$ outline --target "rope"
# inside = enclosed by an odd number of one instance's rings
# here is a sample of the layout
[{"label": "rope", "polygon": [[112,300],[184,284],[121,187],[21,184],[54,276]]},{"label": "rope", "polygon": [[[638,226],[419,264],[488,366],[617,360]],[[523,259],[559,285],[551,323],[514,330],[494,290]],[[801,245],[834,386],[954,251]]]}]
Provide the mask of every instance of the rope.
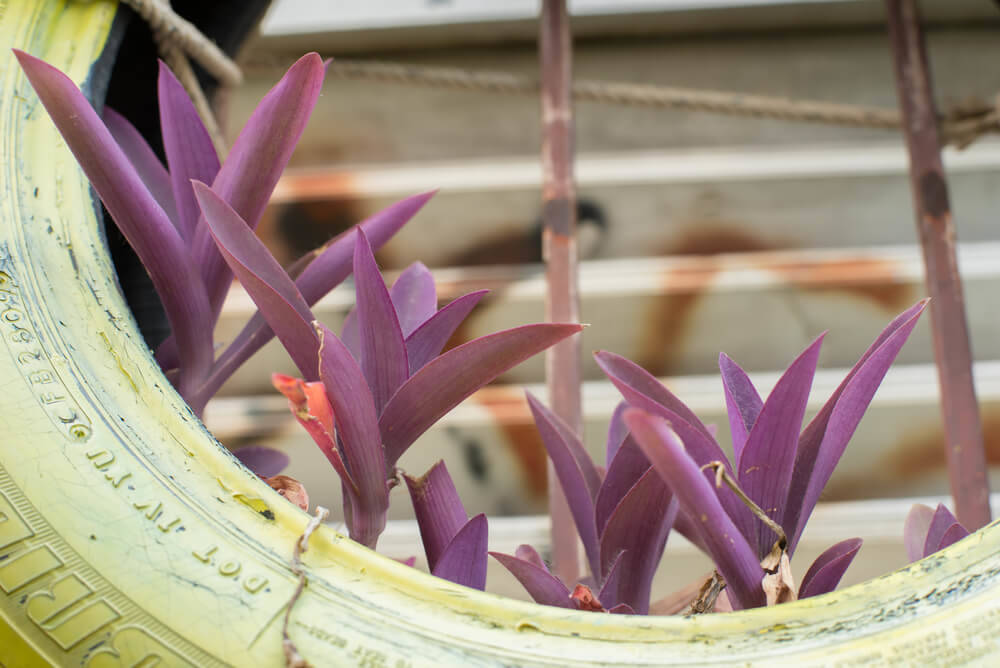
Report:
[{"label": "rope", "polygon": [[178,15],[164,2],[157,0],[121,0],[149,24],[154,33],[163,33],[170,43],[181,49],[224,85],[236,86],[242,82],[242,74],[239,67],[220,49],[200,32],[195,26]]},{"label": "rope", "polygon": [[220,86],[235,85],[242,81],[242,72],[230,59],[191,24],[174,13],[170,7],[170,0],[121,0],[133,8],[149,25],[161,56],[182,85],[192,102],[207,131],[218,156],[223,159],[227,150],[223,132],[210,104],[187,57],[187,52],[220,82]]},{"label": "rope", "polygon": [[[662,109],[673,109],[802,122],[811,122],[862,128],[901,129],[901,114],[895,109],[814,101],[793,100],[788,98],[630,83],[577,80],[571,85],[574,100]],[[508,73],[478,72],[454,68],[431,67],[370,61],[332,60],[327,69],[327,77],[485,92],[497,94],[538,95],[541,86],[537,80]],[[996,107],[981,104],[972,109],[957,109],[940,117],[941,142],[964,148],[986,133],[1000,132],[1000,113]]]}]

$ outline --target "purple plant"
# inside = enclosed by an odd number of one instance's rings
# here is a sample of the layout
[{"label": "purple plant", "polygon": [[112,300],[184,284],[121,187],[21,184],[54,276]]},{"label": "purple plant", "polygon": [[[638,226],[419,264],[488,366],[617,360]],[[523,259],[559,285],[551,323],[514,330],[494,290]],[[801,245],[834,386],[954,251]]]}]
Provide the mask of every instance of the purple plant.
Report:
[{"label": "purple plant", "polygon": [[[324,66],[318,54],[309,54],[297,61],[257,107],[221,165],[205,128],[180,83],[165,65],[159,64],[158,97],[163,143],[169,172],[133,126],[112,110],[106,108],[103,121],[68,77],[41,60],[14,49],[25,74],[119,229],[142,261],[163,304],[173,334],[155,352],[162,368],[197,414],[234,371],[274,335],[262,315],[256,314],[216,360],[211,336],[233,275],[218,250],[199,210],[191,185],[192,179],[212,184],[213,190],[240,215],[250,229],[255,227],[314,107],[323,82]],[[307,255],[296,266],[296,283],[307,304],[312,304],[349,275],[353,241],[345,234]],[[431,192],[401,201],[360,224],[376,247],[383,245],[431,196]]]},{"label": "purple plant", "polygon": [[598,590],[595,603],[572,594],[568,586],[549,571],[532,546],[521,545],[514,556],[500,553],[490,553],[513,574],[538,603],[580,609],[606,609],[610,612],[630,614],[648,614],[652,582],[679,505],[671,491],[651,467],[623,422],[624,403],[613,414],[607,441],[607,471],[605,475],[592,462],[579,438],[567,424],[529,393],[527,399],[547,451],[568,501],[573,519],[584,546],[590,573],[579,585]]},{"label": "purple plant", "polygon": [[488,529],[486,516],[482,514],[468,518],[451,478],[443,461],[439,461],[421,478],[404,477],[414,509],[430,571],[434,575],[459,584],[481,590],[485,588],[487,568],[487,547]]},{"label": "purple plant", "polygon": [[[894,319],[872,344],[809,425],[799,434],[817,361],[821,337],[815,341],[787,368],[766,401],[762,401],[746,373],[724,354],[720,361],[735,455],[735,463],[730,463],[708,428],[685,405],[649,374],[625,358],[605,352],[596,353],[597,362],[633,408],[626,411],[623,419],[646,457],[677,497],[681,508],[676,527],[711,556],[725,582],[734,610],[765,605],[764,577],[783,567],[767,559],[774,554],[791,557],[810,514],[888,368],[912,330],[927,301],[921,301]],[[860,546],[860,539],[851,539],[832,546],[818,558],[804,576],[797,595],[802,599],[834,589]],[[752,511],[737,489],[768,517],[766,522]],[[720,484],[727,478],[736,489]]]},{"label": "purple plant", "polygon": [[928,556],[967,537],[970,533],[942,503],[934,509],[922,504],[915,504],[909,512],[904,525],[904,542],[909,560],[913,562]]},{"label": "purple plant", "polygon": [[[226,261],[304,376],[301,386],[279,375],[277,384],[341,478],[346,522],[351,538],[373,549],[383,529],[397,462],[408,447],[438,419],[479,388],[522,361],[581,329],[579,325],[547,324],[528,325],[491,334],[439,354],[450,336],[484,293],[469,293],[437,311],[437,295],[428,269],[418,264],[402,274],[391,291],[386,288],[363,229],[356,230],[353,259],[356,294],[356,325],[350,325],[347,338],[355,350],[315,320],[300,290],[236,212],[205,184],[195,182],[194,190],[208,228]],[[325,398],[318,396],[312,383],[321,382]],[[357,327],[356,341],[350,330]]]}]

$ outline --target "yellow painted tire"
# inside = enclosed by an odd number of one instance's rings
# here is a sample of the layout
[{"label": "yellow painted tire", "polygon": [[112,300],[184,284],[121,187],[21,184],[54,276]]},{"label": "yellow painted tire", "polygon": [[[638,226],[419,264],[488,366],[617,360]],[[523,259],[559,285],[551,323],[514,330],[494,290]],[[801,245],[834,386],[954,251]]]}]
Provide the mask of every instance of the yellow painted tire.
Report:
[{"label": "yellow painted tire", "polygon": [[[177,397],[155,365],[116,286],[87,183],[6,49],[0,56],[0,336],[0,663],[6,666],[281,666],[281,617],[297,582],[288,565],[293,545],[309,519],[232,460]],[[453,586],[379,556],[324,528],[314,535],[304,559],[310,581],[292,616],[290,636],[313,665],[572,665],[731,664],[996,663],[1000,609],[1000,532],[993,526],[934,557],[891,575],[824,597],[767,610],[692,618],[637,618],[573,612],[507,600]],[[113,3],[22,1],[0,5],[0,44],[24,47],[83,82],[104,45],[115,10]]]}]

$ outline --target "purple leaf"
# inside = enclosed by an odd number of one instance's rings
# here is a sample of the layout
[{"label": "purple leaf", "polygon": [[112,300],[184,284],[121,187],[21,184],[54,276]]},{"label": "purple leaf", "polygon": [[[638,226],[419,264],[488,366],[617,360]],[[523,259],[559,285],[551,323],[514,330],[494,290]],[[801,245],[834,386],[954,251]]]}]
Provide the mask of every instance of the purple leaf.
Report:
[{"label": "purple leaf", "polygon": [[[927,556],[941,549],[942,540],[951,527],[957,524],[961,526],[956,518],[947,508],[944,504],[938,504],[931,518],[928,528],[923,548],[923,556]],[[968,535],[967,530],[965,535]]]},{"label": "purple leaf", "polygon": [[616,596],[607,602],[602,591],[601,600],[607,606],[623,602],[629,604],[638,614],[648,614],[653,576],[658,566],[671,528],[678,511],[678,504],[661,476],[651,467],[627,493],[610,516],[600,536],[601,558],[602,568],[607,572],[616,553],[620,553],[619,559],[620,563]]},{"label": "purple leaf", "polygon": [[417,520],[429,568],[433,571],[445,549],[468,519],[456,489],[443,461],[438,461],[423,477],[415,478],[404,475]]},{"label": "purple leaf", "polygon": [[650,468],[650,463],[632,437],[628,437],[618,451],[609,467],[595,499],[595,520],[598,533],[603,531],[608,518],[629,491]]},{"label": "purple leaf", "polygon": [[352,503],[351,514],[346,517],[351,537],[373,549],[385,524],[385,513],[388,507],[387,468],[378,428],[373,398],[359,366],[342,342],[322,324],[313,322],[320,340],[320,375],[337,420],[337,430],[348,469],[358,488],[358,503]]},{"label": "purple leaf", "polygon": [[745,371],[724,353],[720,353],[719,363],[724,389],[728,415],[733,443],[735,468],[739,471],[742,452],[749,434],[763,406],[763,402]]},{"label": "purple leaf", "polygon": [[[822,334],[796,358],[781,377],[768,397],[750,432],[741,456],[737,478],[742,489],[766,514],[780,524],[795,462],[795,453],[823,338]],[[760,560],[770,552],[778,536],[756,516],[752,521],[754,529],[748,537]]]},{"label": "purple leaf", "polygon": [[546,424],[546,428],[555,431],[565,444],[569,454],[574,458],[581,472],[586,489],[592,500],[596,497],[602,483],[599,473],[586,450],[580,437],[558,416],[540,402],[529,392],[525,392],[528,403],[531,408],[537,425],[540,417]]},{"label": "purple leaf", "polygon": [[159,61],[158,96],[162,137],[178,216],[177,223],[182,236],[188,244],[192,242],[200,213],[191,185],[191,180],[212,183],[219,171],[220,163],[211,139],[186,91],[164,62]]},{"label": "purple leaf", "polygon": [[509,329],[479,338],[450,350],[427,364],[405,382],[387,404],[379,420],[387,461],[391,467],[412,443],[442,416],[475,391],[509,369],[560,340],[580,331],[583,327],[573,324],[535,324]]},{"label": "purple leaf", "polygon": [[409,369],[403,335],[388,291],[377,266],[370,246],[363,232],[359,229],[357,233],[354,260],[357,318],[361,347],[361,366],[375,400],[376,412],[380,414],[387,402],[407,378]]},{"label": "purple leaf", "polygon": [[318,379],[317,366],[319,343],[311,324],[313,316],[294,284],[267,249],[234,210],[204,183],[194,182],[194,191],[205,221],[225,260],[269,323],[306,380],[313,381]]},{"label": "purple leaf", "polygon": [[596,361],[599,366],[623,395],[627,402],[650,413],[646,406],[656,404],[668,409],[710,439],[714,441],[709,431],[695,414],[653,376],[633,362],[621,356],[605,351],[598,351],[594,355]]},{"label": "purple leaf", "polygon": [[822,553],[812,564],[802,579],[797,598],[802,599],[831,592],[838,586],[844,574],[858,552],[863,542],[860,538],[852,538],[840,542],[832,546]]},{"label": "purple leaf", "polygon": [[536,603],[547,605],[572,609],[576,608],[575,602],[570,597],[570,589],[542,565],[506,554],[495,552],[488,553],[503,565],[521,584]]},{"label": "purple leaf", "polygon": [[624,603],[622,603],[608,609],[608,613],[613,614],[619,614],[634,615],[638,613],[628,605]]},{"label": "purple leaf", "polygon": [[145,186],[137,173],[93,108],[71,80],[52,66],[15,48],[14,54],[46,109],[110,214],[146,269],[162,302],[178,344],[181,372],[178,389],[185,395],[200,383],[212,364],[211,326],[206,326],[210,312],[205,290],[179,233]]},{"label": "purple leaf", "polygon": [[684,445],[665,421],[633,407],[626,412],[625,419],[634,437],[657,472],[676,496],[681,507],[697,523],[698,531],[707,550],[727,584],[734,610],[764,606],[765,598],[761,584],[764,573],[753,550],[723,508],[713,486],[685,450]]},{"label": "purple leaf", "polygon": [[925,557],[924,547],[932,518],[934,514],[934,510],[923,504],[914,504],[908,513],[904,525],[904,542],[909,562],[913,562]]},{"label": "purple leaf", "polygon": [[[602,575],[600,546],[595,521],[594,494],[589,479],[596,478],[597,473],[577,437],[560,419],[530,394],[526,392],[527,400],[543,442],[565,495],[592,572],[597,579]],[[587,464],[583,463],[580,459],[587,459]]]},{"label": "purple leaf", "polygon": [[627,402],[621,401],[616,407],[613,412],[610,420],[608,433],[606,443],[606,454],[605,467],[610,469],[619,449],[623,444],[628,434],[628,430],[623,418],[624,411],[628,408]]},{"label": "purple leaf", "polygon": [[171,183],[170,175],[155,153],[142,136],[129,121],[109,107],[105,107],[102,118],[113,138],[122,150],[149,191],[176,228],[177,222],[177,213]]},{"label": "purple leaf", "polygon": [[406,340],[407,353],[410,375],[415,373],[438,355],[459,326],[489,290],[481,290],[464,295],[454,300],[433,315],[410,334]]},{"label": "purple leaf", "polygon": [[956,522],[947,529],[942,536],[936,547],[936,551],[941,550],[969,536],[969,531],[963,526]]},{"label": "purple leaf", "polygon": [[[323,62],[317,54],[311,53],[300,58],[258,104],[234,143],[212,184],[212,189],[238,213],[251,229],[255,228],[277,182],[289,159],[314,107],[322,86],[324,71]],[[205,225],[198,225],[192,248],[209,296],[213,324],[217,317],[230,282],[230,275]]]},{"label": "purple leaf", "polygon": [[[734,474],[727,458],[716,441],[693,426],[671,410],[655,402],[649,401],[637,396],[633,398],[642,403],[638,408],[664,419],[671,424],[673,431],[679,436],[689,457],[702,469],[713,462],[721,462],[728,473]],[[740,530],[742,535],[749,541],[755,519],[750,511],[732,490],[728,486],[716,487],[713,472],[706,470],[703,474],[716,490],[716,494],[729,516]],[[700,540],[686,533],[688,526],[680,516],[677,522],[679,531],[697,545],[703,546]]]},{"label": "purple leaf", "polygon": [[415,262],[405,269],[395,281],[390,291],[391,302],[395,308],[404,337],[408,337],[421,325],[437,312],[437,296],[433,276],[426,266],[419,262]]},{"label": "purple leaf", "polygon": [[486,515],[479,514],[468,521],[458,532],[444,550],[435,567],[431,570],[432,574],[455,583],[482,591],[485,587],[487,567],[488,528]]},{"label": "purple leaf", "polygon": [[[307,302],[312,305],[333,288],[347,278],[351,271],[355,244],[353,228],[335,237],[321,248],[313,252],[315,259],[310,262],[295,281]],[[359,228],[363,230],[372,248],[378,250],[409,221],[437,191],[429,191],[405,198],[381,210],[358,224]]]},{"label": "purple leaf", "polygon": [[265,446],[254,445],[245,446],[233,451],[234,456],[245,466],[261,478],[269,478],[277,475],[288,466],[290,459],[284,452]]},{"label": "purple leaf", "polygon": [[[307,304],[312,306],[324,295],[343,281],[351,272],[355,242],[353,227],[311,253],[302,263],[303,269],[297,270],[298,276],[295,282]],[[252,317],[233,341],[220,356],[203,391],[207,398],[213,396],[234,371],[273,337],[273,332],[258,311]],[[432,191],[404,199],[382,210],[359,224],[368,237],[373,248],[379,248],[409,220],[427,201],[435,193]]]},{"label": "purple leaf", "polygon": [[341,337],[344,344],[360,364],[362,356],[362,344],[357,309],[356,307],[352,307],[345,318],[342,328]]},{"label": "purple leaf", "polygon": [[[609,557],[605,573],[602,578],[602,583],[599,591],[597,597],[602,607],[606,608],[615,606],[619,604],[619,587],[621,580],[625,575],[622,568],[625,551],[621,549],[616,551],[613,557]],[[590,584],[585,585],[590,588]]]},{"label": "purple leaf", "polygon": [[520,559],[530,562],[548,571],[539,553],[530,545],[521,543],[515,551],[515,556]]},{"label": "purple leaf", "polygon": [[870,347],[801,435],[793,473],[788,491],[784,517],[780,523],[787,533],[789,540],[788,551],[792,554],[811,513],[842,454],[889,367],[912,331],[927,302],[923,300],[893,320]]}]

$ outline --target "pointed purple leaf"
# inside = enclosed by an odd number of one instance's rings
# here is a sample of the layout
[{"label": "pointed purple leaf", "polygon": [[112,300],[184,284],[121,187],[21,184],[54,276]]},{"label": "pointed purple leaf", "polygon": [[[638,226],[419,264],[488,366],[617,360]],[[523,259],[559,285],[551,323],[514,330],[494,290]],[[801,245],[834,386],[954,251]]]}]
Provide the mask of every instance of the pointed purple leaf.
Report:
[{"label": "pointed purple leaf", "polygon": [[793,553],[807,521],[834,469],[889,367],[912,331],[927,302],[923,300],[893,320],[870,347],[801,435],[793,473],[788,491],[782,525],[789,538],[789,552]]},{"label": "pointed purple leaf", "polygon": [[[306,301],[311,305],[346,279],[351,272],[355,245],[354,232],[353,228],[336,237],[312,253],[315,257],[302,271],[296,282]],[[364,231],[372,248],[376,250],[380,248],[408,222],[415,216],[437,191],[429,191],[405,198],[381,210],[359,223],[358,227]]]},{"label": "pointed purple leaf", "polygon": [[362,354],[362,346],[357,309],[356,307],[352,307],[345,318],[342,327],[341,334],[341,338],[345,345],[359,363],[361,362]]},{"label": "pointed purple leaf", "polygon": [[354,266],[356,297],[356,312],[361,348],[361,366],[375,400],[376,412],[380,414],[387,402],[408,377],[409,370],[404,339],[391,298],[375,261],[372,250],[364,233],[359,229],[356,235]]},{"label": "pointed purple leaf", "polygon": [[605,467],[609,469],[619,449],[623,444],[628,434],[628,430],[623,418],[624,412],[628,407],[628,403],[623,401],[618,403],[611,416],[606,443],[606,450]]},{"label": "pointed purple leaf", "polygon": [[421,325],[437,312],[437,295],[433,276],[426,266],[419,262],[415,262],[405,269],[394,282],[390,291],[390,296],[398,318],[404,337],[408,337]]},{"label": "pointed purple leaf", "polygon": [[[565,495],[593,575],[599,579],[601,575],[600,546],[595,522],[594,493],[591,486],[596,481],[597,473],[587,456],[580,441],[560,419],[530,394],[526,393],[529,406],[542,439]],[[583,463],[580,459],[587,459],[587,464]]]},{"label": "pointed purple leaf", "polygon": [[725,579],[734,609],[760,607],[765,604],[765,595],[761,584],[764,573],[753,550],[723,508],[712,485],[689,455],[677,435],[663,419],[634,408],[626,412],[625,419],[634,437],[656,470],[676,496],[680,505],[696,523],[703,542],[720,573]]},{"label": "pointed purple leaf", "polygon": [[864,542],[859,538],[852,538],[840,542],[832,546],[822,553],[812,564],[802,579],[799,590],[798,598],[802,599],[831,592],[836,588]]},{"label": "pointed purple leaf", "polygon": [[[601,588],[597,594],[597,598],[605,609],[617,606],[620,602],[618,597],[619,587],[621,580],[625,575],[622,568],[623,564],[624,550],[618,550],[613,556],[609,558],[605,574],[602,578]],[[581,582],[581,584],[586,584],[587,588],[592,588],[593,584]]]},{"label": "pointed purple leaf", "polygon": [[[737,478],[742,489],[766,514],[780,524],[794,467],[799,436],[823,338],[822,334],[796,358],[780,378],[764,404],[750,432],[740,460]],[[754,529],[751,533],[750,541],[760,560],[770,552],[778,536],[758,518],[753,518]]]},{"label": "pointed purple leaf", "polygon": [[657,471],[650,468],[627,493],[609,517],[600,537],[602,568],[608,569],[615,555],[620,554],[620,571],[615,599],[606,602],[602,592],[601,600],[606,607],[621,603],[627,603],[639,614],[648,614],[653,577],[661,559],[666,541],[678,511],[679,506],[667,485]]},{"label": "pointed purple leaf", "polygon": [[927,556],[939,550],[942,539],[947,531],[954,525],[959,524],[955,517],[944,504],[938,504],[931,518],[923,548],[923,556]]},{"label": "pointed purple leaf", "polygon": [[155,153],[142,136],[129,121],[109,107],[105,107],[102,118],[113,138],[122,150],[151,194],[172,222],[177,226],[177,212],[172,188],[170,175]]},{"label": "pointed purple leaf", "polygon": [[608,518],[629,491],[650,468],[650,463],[632,437],[628,437],[618,451],[609,467],[595,499],[595,519],[598,532],[603,531]]},{"label": "pointed purple leaf", "polygon": [[443,461],[438,461],[424,476],[417,478],[403,475],[410,495],[429,567],[433,571],[442,553],[468,519],[456,489]]},{"label": "pointed purple leaf", "polygon": [[267,249],[234,210],[204,183],[194,182],[194,191],[205,221],[225,260],[278,336],[286,350],[307,381],[317,380],[319,342],[311,324],[313,316],[294,284]]},{"label": "pointed purple leaf", "polygon": [[181,370],[179,389],[184,395],[199,384],[213,363],[211,327],[205,325],[210,313],[205,291],[180,234],[145,186],[136,171],[90,104],[72,81],[54,67],[15,48],[15,55],[50,116],[120,230],[139,257],[161,299],[173,332],[177,339]]},{"label": "pointed purple leaf", "polygon": [[481,290],[464,295],[454,300],[433,315],[410,334],[406,340],[407,353],[410,375],[415,373],[438,355],[459,326],[489,290]]},{"label": "pointed purple leaf", "polygon": [[733,444],[735,466],[739,471],[742,452],[749,434],[763,406],[763,402],[746,372],[724,353],[720,353],[719,365],[722,378]]},{"label": "pointed purple leaf", "polygon": [[[299,59],[259,103],[237,138],[212,184],[212,189],[244,219],[251,229],[256,227],[273,190],[297,143],[319,96],[324,74],[323,62],[317,54],[311,53]],[[212,324],[216,320],[230,282],[229,272],[208,231],[202,224],[196,230],[192,249],[208,293],[212,312]]]},{"label": "pointed purple leaf", "polygon": [[387,468],[378,428],[373,398],[359,366],[342,342],[322,324],[313,322],[320,340],[320,375],[336,417],[338,435],[342,442],[343,453],[351,476],[358,488],[358,503],[351,508],[352,516],[348,523],[352,538],[373,549],[379,535],[384,528],[388,505]]},{"label": "pointed purple leaf", "polygon": [[930,524],[935,510],[923,504],[914,504],[908,513],[904,523],[903,537],[909,563],[925,557],[924,549]]},{"label": "pointed purple leaf", "polygon": [[594,354],[596,362],[622,394],[628,403],[648,411],[645,405],[657,404],[670,410],[710,439],[714,440],[709,431],[695,414],[653,376],[633,362],[619,355],[605,351],[599,351]]},{"label": "pointed purple leaf", "polygon": [[936,547],[937,552],[969,536],[969,531],[963,526],[956,522],[947,529],[942,536]]},{"label": "pointed purple leaf", "polygon": [[[351,273],[354,247],[354,227],[312,252],[301,264],[295,282],[307,304],[311,306],[340,283]],[[238,335],[219,357],[204,390],[206,399],[214,395],[226,380],[248,359],[273,337],[273,332],[258,311],[251,318]],[[359,224],[368,237],[373,248],[378,249],[407,222],[434,195],[433,191],[404,199],[380,211]]]},{"label": "pointed purple leaf", "polygon": [[284,452],[269,447],[253,445],[254,446],[245,446],[233,451],[234,456],[245,466],[261,478],[269,478],[277,475],[288,466],[290,459]]},{"label": "pointed purple leaf", "polygon": [[187,243],[192,243],[200,212],[191,185],[191,180],[212,183],[219,171],[220,163],[210,136],[184,88],[164,62],[159,61],[158,96],[162,137],[178,216],[177,223],[183,237]]},{"label": "pointed purple leaf", "polygon": [[528,403],[535,418],[535,422],[540,426],[540,420],[546,423],[546,428],[555,431],[563,441],[569,453],[575,460],[583,477],[585,487],[592,499],[596,497],[602,483],[599,473],[586,450],[580,437],[558,416],[539,401],[529,392],[525,392]]},{"label": "pointed purple leaf", "polygon": [[581,330],[582,326],[573,324],[536,324],[518,327],[482,337],[457,347],[431,361],[406,381],[387,404],[379,420],[388,463],[392,467],[412,443],[442,416],[475,391],[509,369],[551,345]]},{"label": "pointed purple leaf", "polygon": [[544,605],[573,609],[577,607],[571,596],[568,587],[541,565],[506,554],[495,552],[489,552],[491,556],[499,562],[518,580],[535,602]]},{"label": "pointed purple leaf", "polygon": [[482,591],[485,587],[487,570],[488,530],[487,519],[484,514],[479,514],[468,521],[458,532],[444,550],[435,567],[431,570],[432,574],[455,583]]},{"label": "pointed purple leaf", "polygon": [[[729,487],[724,485],[720,487],[715,484],[715,475],[705,467],[713,462],[721,462],[729,475],[735,475],[727,458],[716,441],[702,432],[671,410],[657,403],[633,394],[633,400],[642,403],[636,407],[666,420],[681,439],[688,455],[704,472],[705,479],[710,481],[728,515],[740,530],[741,533],[748,541],[753,534],[755,518],[747,507]],[[677,528],[694,543],[702,546],[701,542],[684,532],[687,527],[682,518]]]},{"label": "pointed purple leaf", "polygon": [[547,571],[548,569],[537,550],[529,544],[521,544],[515,551],[515,556],[520,559],[527,561],[534,564]]}]

